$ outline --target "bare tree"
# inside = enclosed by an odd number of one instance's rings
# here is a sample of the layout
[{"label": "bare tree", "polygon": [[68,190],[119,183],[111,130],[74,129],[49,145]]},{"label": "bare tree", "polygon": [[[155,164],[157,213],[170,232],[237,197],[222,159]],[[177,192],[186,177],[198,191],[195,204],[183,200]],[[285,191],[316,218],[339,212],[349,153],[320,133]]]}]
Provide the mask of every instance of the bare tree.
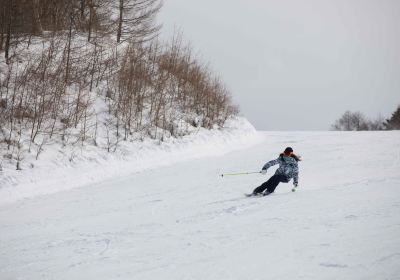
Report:
[{"label": "bare tree", "polygon": [[372,120],[370,120],[367,122],[368,128],[368,130],[377,131],[381,130],[385,130],[385,120],[380,114],[379,116]]},{"label": "bare tree", "polygon": [[369,130],[368,126],[368,122],[365,117],[361,112],[356,112],[346,111],[342,116],[342,117],[337,120],[336,121],[332,126],[332,130],[352,131]]},{"label": "bare tree", "polygon": [[161,26],[155,24],[155,18],[163,3],[159,0],[119,0],[117,8],[119,13],[117,23],[116,32],[117,42],[119,43],[126,40],[141,42],[148,40],[154,37],[156,33],[160,30]]},{"label": "bare tree", "polygon": [[16,5],[11,1],[5,0],[1,0],[1,4],[0,6],[2,9],[1,17],[2,15],[1,21],[2,25],[1,26],[1,45],[0,45],[3,49],[3,40],[4,42],[4,53],[7,65],[9,63],[10,51],[12,37],[13,33],[13,29],[15,25],[16,9]]},{"label": "bare tree", "polygon": [[[29,151],[36,148],[37,159],[47,143],[61,139],[63,146],[88,143],[90,139],[100,146],[103,142],[98,140],[105,139],[107,151],[111,152],[116,150],[120,141],[134,137],[141,139],[147,134],[161,142],[171,136],[178,137],[187,133],[182,127],[191,125],[208,128],[223,126],[225,120],[239,111],[232,103],[230,93],[219,77],[212,73],[208,66],[195,57],[189,45],[184,43],[181,34],[175,34],[170,43],[162,43],[155,38],[160,28],[154,20],[161,6],[161,0],[56,0],[0,0],[0,51],[4,50],[8,65],[0,77],[0,142],[7,143],[11,158],[18,159],[18,166],[23,158],[24,142],[29,144]],[[94,111],[93,101],[101,95],[108,107],[108,112],[104,112],[106,121]],[[117,37],[118,43],[111,41],[111,33]],[[118,10],[118,19],[111,17]],[[30,44],[37,44],[30,51]]]}]

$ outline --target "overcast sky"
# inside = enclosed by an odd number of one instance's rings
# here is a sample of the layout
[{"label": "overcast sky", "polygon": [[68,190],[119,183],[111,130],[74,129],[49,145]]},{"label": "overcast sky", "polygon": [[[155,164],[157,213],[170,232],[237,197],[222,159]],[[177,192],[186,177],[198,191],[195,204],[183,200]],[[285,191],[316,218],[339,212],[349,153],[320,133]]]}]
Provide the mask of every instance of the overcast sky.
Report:
[{"label": "overcast sky", "polygon": [[165,0],[159,19],[163,24],[163,38],[169,37],[173,33],[174,27],[180,28],[191,45],[223,80],[231,91],[235,102],[240,106],[241,112],[260,130],[327,130],[336,119],[346,110],[360,111],[369,117],[374,118],[380,114],[386,118],[395,110],[400,102],[400,0],[200,0]]}]

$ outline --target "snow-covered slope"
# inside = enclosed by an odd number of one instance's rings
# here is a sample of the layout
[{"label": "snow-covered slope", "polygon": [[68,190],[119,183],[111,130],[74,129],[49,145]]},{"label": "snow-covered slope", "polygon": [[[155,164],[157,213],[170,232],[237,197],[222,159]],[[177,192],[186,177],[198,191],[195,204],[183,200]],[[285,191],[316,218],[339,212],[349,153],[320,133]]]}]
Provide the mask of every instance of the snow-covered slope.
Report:
[{"label": "snow-covered slope", "polygon": [[255,128],[243,117],[236,117],[228,120],[225,124],[223,129],[217,129],[209,130],[201,128],[189,135],[178,138],[169,137],[163,142],[146,138],[142,141],[121,141],[116,152],[107,153],[105,149],[92,145],[64,147],[57,143],[45,146],[39,160],[35,160],[35,155],[27,156],[22,165],[24,167],[22,171],[16,170],[14,165],[4,164],[3,170],[0,170],[0,204],[9,203],[25,198],[29,198],[39,195],[49,194],[98,182],[115,177],[128,175],[137,172],[171,164],[185,160],[199,158],[212,155],[219,155],[239,149],[245,149],[262,141],[262,136],[256,132]]},{"label": "snow-covered slope", "polygon": [[[400,132],[266,132],[261,134],[264,139],[259,145],[230,153],[211,155],[216,151],[210,146],[206,157],[185,160],[156,168],[83,187],[6,204],[0,207],[0,279],[141,279],[217,279],[400,279]],[[298,192],[290,192],[291,184],[281,184],[273,195],[260,198],[245,198],[242,193],[250,191],[274,173],[271,169],[266,176],[256,175],[220,177],[221,172],[258,171],[267,160],[275,158],[282,149],[289,145],[304,158],[300,165],[300,184]],[[193,155],[199,155],[201,151],[193,151]]]}]

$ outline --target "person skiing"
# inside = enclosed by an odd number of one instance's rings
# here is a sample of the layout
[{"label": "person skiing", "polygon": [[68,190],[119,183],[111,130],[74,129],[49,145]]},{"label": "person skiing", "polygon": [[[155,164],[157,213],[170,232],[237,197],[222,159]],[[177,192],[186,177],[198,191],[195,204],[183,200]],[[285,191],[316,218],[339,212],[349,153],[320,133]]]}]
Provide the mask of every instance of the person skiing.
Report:
[{"label": "person skiing", "polygon": [[268,195],[274,192],[274,191],[280,182],[287,183],[293,178],[293,183],[294,187],[298,187],[298,175],[299,171],[298,167],[298,163],[301,159],[293,153],[293,149],[291,147],[287,147],[284,152],[280,154],[278,158],[270,161],[265,164],[259,173],[266,174],[269,167],[279,164],[279,167],[271,178],[258,187],[254,189],[252,195]]}]

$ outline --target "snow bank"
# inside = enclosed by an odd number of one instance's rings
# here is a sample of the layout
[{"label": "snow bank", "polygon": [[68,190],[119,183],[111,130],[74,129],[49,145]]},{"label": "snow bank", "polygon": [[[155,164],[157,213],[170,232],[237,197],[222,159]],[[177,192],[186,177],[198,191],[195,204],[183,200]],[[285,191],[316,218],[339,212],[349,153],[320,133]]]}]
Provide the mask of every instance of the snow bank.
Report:
[{"label": "snow bank", "polygon": [[10,203],[21,199],[53,193],[99,182],[116,177],[130,174],[191,159],[220,155],[236,150],[245,149],[262,141],[263,138],[245,118],[237,117],[227,121],[223,129],[208,130],[201,128],[196,132],[178,139],[170,138],[165,142],[146,139],[142,142],[121,142],[119,147],[115,153],[108,153],[103,149],[92,146],[77,147],[71,150],[67,150],[56,146],[45,147],[39,160],[25,160],[22,171],[15,170],[9,166],[4,167],[0,172],[0,204]]}]

